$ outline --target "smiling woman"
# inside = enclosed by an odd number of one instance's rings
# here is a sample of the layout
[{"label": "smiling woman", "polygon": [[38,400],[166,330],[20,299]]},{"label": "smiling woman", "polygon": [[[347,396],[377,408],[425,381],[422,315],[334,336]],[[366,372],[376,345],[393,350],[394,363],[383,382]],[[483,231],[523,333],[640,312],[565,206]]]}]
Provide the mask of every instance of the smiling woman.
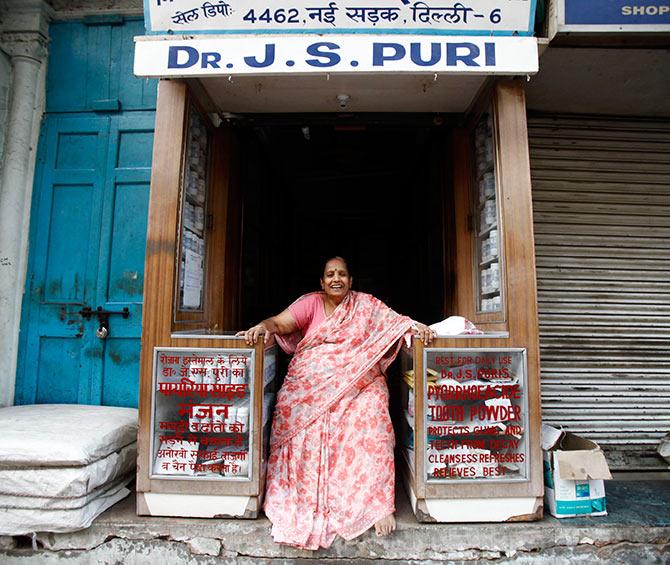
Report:
[{"label": "smiling woman", "polygon": [[326,264],[321,282],[321,287],[324,292],[324,307],[326,316],[330,315],[335,308],[349,291],[351,287],[351,279],[346,262],[342,257],[336,257],[329,260]]},{"label": "smiling woman", "polygon": [[429,344],[435,334],[429,328],[395,312],[372,295],[351,290],[352,278],[343,257],[333,257],[326,262],[320,282],[322,291],[305,294],[282,312],[241,333],[249,345],[262,336],[266,342],[274,335],[282,348],[293,356],[283,385],[278,395],[270,444],[265,512],[273,524],[274,541],[308,549],[330,546],[337,535],[350,540],[374,526],[378,535],[385,535],[395,530],[393,432],[388,410],[388,393],[384,371],[396,356],[403,336],[415,335]]}]

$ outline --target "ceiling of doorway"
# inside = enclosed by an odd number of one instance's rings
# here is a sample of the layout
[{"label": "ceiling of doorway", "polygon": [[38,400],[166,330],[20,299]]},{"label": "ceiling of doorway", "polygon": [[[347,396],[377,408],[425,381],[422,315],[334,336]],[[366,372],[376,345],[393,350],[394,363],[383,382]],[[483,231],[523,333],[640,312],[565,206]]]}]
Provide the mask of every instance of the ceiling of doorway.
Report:
[{"label": "ceiling of doorway", "polygon": [[241,76],[205,78],[200,80],[216,109],[221,112],[242,113],[293,112],[422,112],[460,113],[467,110],[486,81],[486,76],[442,75],[328,75],[304,76],[245,77]]}]

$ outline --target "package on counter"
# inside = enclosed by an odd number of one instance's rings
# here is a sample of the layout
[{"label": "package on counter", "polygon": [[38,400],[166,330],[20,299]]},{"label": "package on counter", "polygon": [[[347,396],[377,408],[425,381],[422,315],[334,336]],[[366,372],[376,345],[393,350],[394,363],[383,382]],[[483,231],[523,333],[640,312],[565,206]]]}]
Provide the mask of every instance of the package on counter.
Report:
[{"label": "package on counter", "polygon": [[545,492],[544,499],[546,508],[550,514],[558,518],[564,518],[580,516],[602,516],[607,514],[604,480],[612,478],[603,452],[596,443],[571,433],[559,430],[550,426],[542,424],[542,440]]},{"label": "package on counter", "polygon": [[471,334],[483,334],[481,330],[477,329],[473,322],[461,316],[451,316],[440,322],[430,325],[429,327],[437,332],[438,335],[448,335]]}]

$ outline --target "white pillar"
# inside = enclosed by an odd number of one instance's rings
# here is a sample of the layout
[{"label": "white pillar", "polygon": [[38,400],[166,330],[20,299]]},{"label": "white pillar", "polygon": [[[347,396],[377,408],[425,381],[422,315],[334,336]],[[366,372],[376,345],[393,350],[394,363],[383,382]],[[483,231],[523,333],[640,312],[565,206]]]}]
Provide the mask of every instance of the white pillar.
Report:
[{"label": "white pillar", "polygon": [[3,31],[0,37],[0,47],[11,57],[12,71],[9,109],[6,123],[5,148],[0,177],[0,359],[2,363],[0,374],[0,406],[13,405],[14,396],[21,310],[27,263],[28,235],[36,150],[44,93],[44,66],[46,59],[46,32],[50,8],[40,1],[23,0],[13,3],[9,18],[3,24]]}]

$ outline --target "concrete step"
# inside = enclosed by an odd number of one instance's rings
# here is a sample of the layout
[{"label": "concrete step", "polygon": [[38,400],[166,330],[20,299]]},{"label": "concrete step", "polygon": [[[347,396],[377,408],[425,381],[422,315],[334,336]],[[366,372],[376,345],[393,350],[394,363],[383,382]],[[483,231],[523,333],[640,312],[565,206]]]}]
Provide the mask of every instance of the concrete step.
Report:
[{"label": "concrete step", "polygon": [[497,564],[516,563],[670,563],[670,482],[662,480],[647,481],[609,481],[606,486],[609,515],[605,517],[565,519],[561,520],[550,517],[531,523],[467,524],[420,524],[415,520],[402,488],[397,491],[397,531],[389,537],[379,539],[372,530],[351,541],[337,540],[330,549],[313,552],[277,545],[270,536],[270,522],[264,518],[256,520],[197,519],[137,517],[134,496],[125,499],[99,517],[91,527],[83,531],[65,534],[38,534],[34,550],[30,538],[0,538],[0,563],[24,565],[58,563],[78,564],[103,563],[147,564],[284,563],[323,562],[333,565],[346,562],[369,563],[390,562],[419,564],[493,562]]}]

